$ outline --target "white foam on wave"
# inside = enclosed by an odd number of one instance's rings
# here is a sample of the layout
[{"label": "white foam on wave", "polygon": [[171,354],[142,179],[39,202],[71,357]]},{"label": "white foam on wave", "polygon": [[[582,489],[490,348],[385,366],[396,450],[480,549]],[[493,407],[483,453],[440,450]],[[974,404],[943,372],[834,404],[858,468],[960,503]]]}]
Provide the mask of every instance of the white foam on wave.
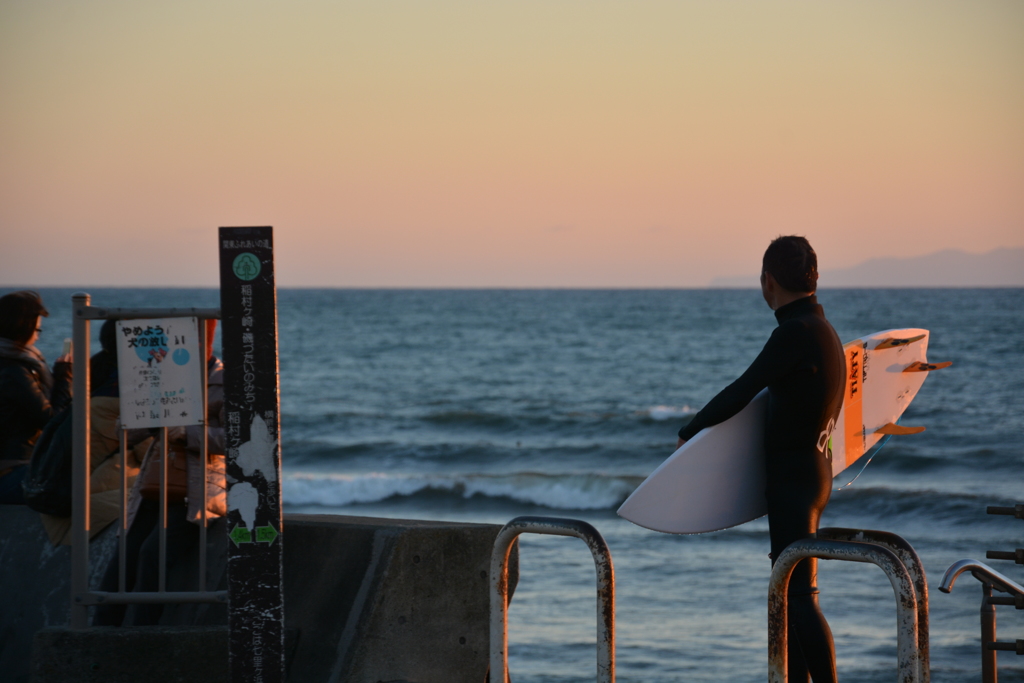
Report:
[{"label": "white foam on wave", "polygon": [[379,502],[395,496],[408,496],[431,491],[453,493],[467,499],[477,495],[560,509],[590,510],[615,508],[632,492],[638,482],[619,477],[597,474],[577,474],[555,475],[532,473],[501,475],[472,474],[447,476],[371,473],[354,475],[297,473],[285,477],[283,483],[284,500],[291,504],[339,507],[355,504]]},{"label": "white foam on wave", "polygon": [[680,407],[662,405],[658,405],[647,409],[647,413],[652,420],[662,421],[672,419],[677,419],[694,413],[694,411],[687,405]]}]

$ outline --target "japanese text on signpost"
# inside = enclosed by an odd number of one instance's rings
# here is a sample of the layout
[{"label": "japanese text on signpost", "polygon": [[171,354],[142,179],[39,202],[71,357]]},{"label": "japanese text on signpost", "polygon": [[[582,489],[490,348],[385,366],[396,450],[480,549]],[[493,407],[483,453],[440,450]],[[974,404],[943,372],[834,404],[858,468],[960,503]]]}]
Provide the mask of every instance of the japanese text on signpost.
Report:
[{"label": "japanese text on signpost", "polygon": [[276,298],[271,228],[220,228],[221,301],[225,374],[225,398],[227,449],[229,555],[228,564],[230,646],[229,657],[231,681],[283,682],[283,607],[279,417]]}]

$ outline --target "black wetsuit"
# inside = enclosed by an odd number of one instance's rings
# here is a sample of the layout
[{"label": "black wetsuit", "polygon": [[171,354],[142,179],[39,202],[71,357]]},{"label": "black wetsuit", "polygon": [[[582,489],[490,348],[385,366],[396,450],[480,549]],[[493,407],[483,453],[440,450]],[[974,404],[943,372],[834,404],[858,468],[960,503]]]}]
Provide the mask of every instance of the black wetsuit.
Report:
[{"label": "black wetsuit", "polygon": [[[772,563],[791,542],[814,535],[830,495],[832,483],[830,437],[841,409],[846,365],[842,344],[813,295],[783,305],[775,313],[779,324],[757,358],[738,379],[719,393],[679,432],[679,437],[688,441],[702,429],[723,422],[740,411],[766,386],[769,392],[765,439],[767,482],[766,493],[771,542]],[[808,559],[799,563],[790,582],[789,681],[806,681],[809,672],[816,683],[835,681],[834,656],[831,633],[817,605],[816,560]]]}]

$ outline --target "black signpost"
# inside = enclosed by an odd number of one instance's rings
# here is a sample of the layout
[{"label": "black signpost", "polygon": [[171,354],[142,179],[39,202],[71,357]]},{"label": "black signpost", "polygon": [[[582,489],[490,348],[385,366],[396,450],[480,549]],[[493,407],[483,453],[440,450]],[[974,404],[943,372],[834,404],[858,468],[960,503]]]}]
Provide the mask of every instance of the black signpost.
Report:
[{"label": "black signpost", "polygon": [[284,683],[284,657],[281,484],[277,323],[272,227],[243,227],[219,229],[220,273],[228,486],[228,584],[230,641],[229,652],[230,678],[233,683]]}]

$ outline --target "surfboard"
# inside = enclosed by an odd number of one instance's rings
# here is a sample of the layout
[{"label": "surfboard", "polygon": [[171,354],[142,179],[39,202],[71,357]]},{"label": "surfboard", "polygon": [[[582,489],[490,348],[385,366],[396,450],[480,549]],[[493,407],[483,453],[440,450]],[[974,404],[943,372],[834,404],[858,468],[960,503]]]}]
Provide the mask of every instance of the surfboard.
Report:
[{"label": "surfboard", "polygon": [[[767,514],[763,436],[768,397],[766,388],[735,416],[720,424],[703,430],[675,452],[644,481],[618,509],[618,514],[631,522],[656,531],[684,534],[700,533],[732,527]],[[885,436],[920,432],[924,429],[895,424],[921,388],[929,372],[945,367],[951,363],[930,364],[927,360],[928,330],[912,328],[880,331],[844,344],[847,368],[843,406],[837,419],[821,436],[821,446],[831,449],[833,478],[855,463]]]}]

